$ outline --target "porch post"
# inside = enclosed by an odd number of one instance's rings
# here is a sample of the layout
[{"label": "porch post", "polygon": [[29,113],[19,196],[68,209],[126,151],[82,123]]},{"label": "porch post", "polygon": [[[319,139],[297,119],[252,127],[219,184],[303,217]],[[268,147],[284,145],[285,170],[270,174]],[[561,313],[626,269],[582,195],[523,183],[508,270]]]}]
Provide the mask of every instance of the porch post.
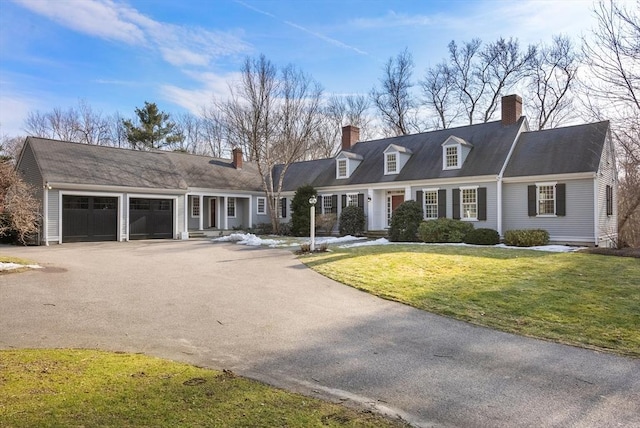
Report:
[{"label": "porch post", "polygon": [[222,205],[220,209],[222,217],[224,218],[223,225],[224,230],[228,230],[228,209],[227,211],[228,196],[225,196],[225,197],[221,199],[221,205]]},{"label": "porch post", "polygon": [[199,216],[199,230],[202,231],[203,229],[204,208],[204,204],[203,200],[204,198],[202,194],[198,196],[199,200],[199,205],[200,209]]},{"label": "porch post", "polygon": [[374,199],[374,191],[370,187],[367,191],[367,206],[366,204],[367,210],[367,231],[374,230],[374,206],[375,208]]}]

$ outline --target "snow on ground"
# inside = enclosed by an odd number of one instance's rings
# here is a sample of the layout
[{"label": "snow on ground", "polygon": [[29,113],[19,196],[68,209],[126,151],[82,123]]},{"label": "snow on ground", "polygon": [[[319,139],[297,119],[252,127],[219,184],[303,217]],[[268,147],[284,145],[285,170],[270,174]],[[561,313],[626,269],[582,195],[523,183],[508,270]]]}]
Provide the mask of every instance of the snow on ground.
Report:
[{"label": "snow on ground", "polygon": [[42,267],[38,265],[25,265],[13,263],[4,262],[0,262],[0,271],[12,270],[14,269],[27,267],[28,268],[35,269],[39,269]]},{"label": "snow on ground", "polygon": [[[279,247],[296,247],[302,244],[309,244],[311,239],[307,237],[297,238],[273,239],[267,239],[261,238],[253,234],[238,233],[234,233],[227,236],[212,239],[213,242],[234,242],[241,245]],[[365,246],[398,244],[405,245],[448,245],[469,246],[488,247],[461,243],[451,244],[439,244],[409,243],[403,242],[393,243],[385,238],[380,238],[372,241],[362,237],[355,237],[348,235],[343,237],[319,237],[315,239],[315,245],[330,244],[341,244],[338,248],[349,248]],[[494,246],[495,248],[520,249],[554,252],[572,252],[580,249],[583,247],[574,247],[562,245],[552,245],[529,247],[518,247],[508,246],[504,244],[499,244]]]}]

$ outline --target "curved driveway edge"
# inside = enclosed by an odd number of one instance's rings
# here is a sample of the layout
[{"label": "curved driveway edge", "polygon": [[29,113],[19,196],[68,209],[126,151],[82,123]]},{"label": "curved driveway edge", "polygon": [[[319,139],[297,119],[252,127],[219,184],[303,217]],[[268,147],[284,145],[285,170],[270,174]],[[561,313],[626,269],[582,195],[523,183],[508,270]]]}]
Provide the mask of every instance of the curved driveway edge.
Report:
[{"label": "curved driveway edge", "polygon": [[640,361],[507,334],[445,318],[369,295],[320,276],[299,262],[289,251],[246,247],[192,240],[73,244],[47,247],[0,247],[0,253],[33,259],[46,269],[0,275],[0,349],[50,347],[90,348],[139,352],[218,369],[225,368],[287,389],[343,401],[354,401],[388,413],[398,413],[418,426],[499,427],[529,426],[562,427],[640,426]]}]

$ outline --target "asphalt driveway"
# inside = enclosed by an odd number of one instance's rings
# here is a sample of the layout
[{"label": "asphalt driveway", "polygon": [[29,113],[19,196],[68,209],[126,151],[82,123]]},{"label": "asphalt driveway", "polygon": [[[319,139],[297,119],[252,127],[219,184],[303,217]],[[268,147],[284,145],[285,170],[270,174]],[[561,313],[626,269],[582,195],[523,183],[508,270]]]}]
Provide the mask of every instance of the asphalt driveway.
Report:
[{"label": "asphalt driveway", "polygon": [[142,241],[126,243],[96,243],[27,248],[0,246],[0,253],[29,258],[43,265],[45,269],[0,276],[0,348],[51,347],[93,348],[139,352],[219,369],[227,369],[292,390],[341,401],[352,401],[403,417],[420,426],[499,427],[529,426],[542,427],[640,427],[640,361],[492,331],[385,301],[327,279],[306,268],[287,250],[253,248],[202,241]]}]

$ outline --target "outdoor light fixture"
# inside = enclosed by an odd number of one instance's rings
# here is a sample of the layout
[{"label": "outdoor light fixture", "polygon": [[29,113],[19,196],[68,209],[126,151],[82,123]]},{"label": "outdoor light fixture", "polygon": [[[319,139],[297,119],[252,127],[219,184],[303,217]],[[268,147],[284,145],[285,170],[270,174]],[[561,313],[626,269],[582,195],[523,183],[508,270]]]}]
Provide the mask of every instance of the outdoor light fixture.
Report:
[{"label": "outdoor light fixture", "polygon": [[315,251],[315,204],[317,203],[317,199],[315,195],[310,197],[308,201],[310,204],[310,251],[313,252]]}]

